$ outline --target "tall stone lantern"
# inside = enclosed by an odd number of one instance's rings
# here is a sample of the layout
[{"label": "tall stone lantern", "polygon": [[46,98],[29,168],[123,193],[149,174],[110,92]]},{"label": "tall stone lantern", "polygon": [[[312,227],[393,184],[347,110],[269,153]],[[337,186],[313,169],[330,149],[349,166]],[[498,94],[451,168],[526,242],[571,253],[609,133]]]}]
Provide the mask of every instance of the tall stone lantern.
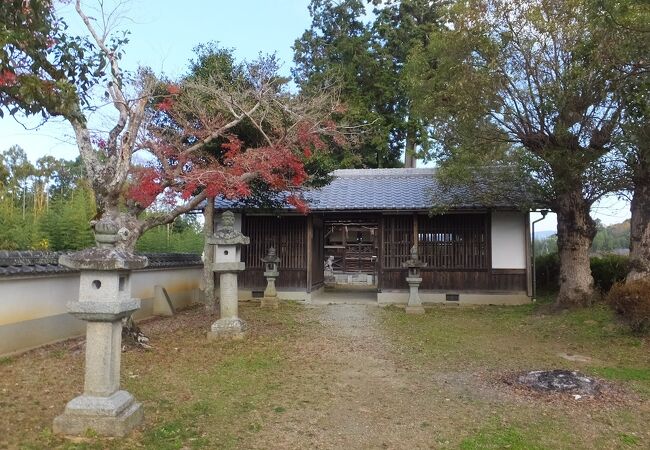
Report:
[{"label": "tall stone lantern", "polygon": [[143,408],[129,392],[120,389],[120,376],[122,319],[129,316],[140,307],[140,300],[131,298],[130,271],[145,267],[148,263],[147,258],[115,248],[115,244],[129,233],[126,229],[118,230],[117,224],[108,218],[103,218],[94,225],[95,239],[98,246],[60,257],[59,262],[64,266],[80,271],[79,299],[67,304],[70,315],[87,322],[86,341],[85,380],[83,394],[69,401],[62,415],[54,418],[53,431],[68,435],[80,435],[91,429],[100,435],[111,436],[124,436],[143,421]]},{"label": "tall stone lantern", "polygon": [[264,292],[264,296],[261,301],[261,307],[272,308],[278,308],[278,300],[275,282],[279,275],[278,266],[280,259],[277,255],[275,249],[272,245],[268,251],[267,255],[263,258],[260,259],[265,265],[264,275],[267,281],[267,285]]},{"label": "tall stone lantern", "polygon": [[409,297],[406,309],[406,313],[411,314],[423,314],[425,311],[419,296],[419,286],[422,282],[421,273],[420,274],[421,268],[426,267],[427,263],[420,261],[417,250],[417,245],[413,245],[410,252],[410,258],[406,261],[402,263],[402,266],[408,268],[408,273],[406,280],[409,285]]},{"label": "tall stone lantern", "polygon": [[237,274],[245,269],[245,263],[241,261],[241,246],[250,244],[250,239],[234,229],[235,221],[234,214],[230,211],[225,211],[221,217],[221,226],[219,230],[207,239],[208,243],[214,245],[214,262],[212,266],[213,272],[218,273],[220,281],[220,318],[212,324],[208,337],[210,339],[225,337],[230,338],[242,338],[247,328],[246,323],[238,317],[238,283]]}]

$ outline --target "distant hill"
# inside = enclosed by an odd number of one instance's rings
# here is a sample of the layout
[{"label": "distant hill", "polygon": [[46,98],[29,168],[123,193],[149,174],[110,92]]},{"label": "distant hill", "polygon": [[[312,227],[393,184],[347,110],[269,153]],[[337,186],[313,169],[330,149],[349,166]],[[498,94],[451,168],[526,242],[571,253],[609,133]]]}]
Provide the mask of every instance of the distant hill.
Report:
[{"label": "distant hill", "polygon": [[630,220],[628,219],[621,223],[609,225],[605,227],[599,224],[597,234],[592,245],[592,252],[607,252],[629,248],[630,234]]},{"label": "distant hill", "polygon": [[[597,225],[598,230],[592,245],[591,252],[600,254],[605,253],[627,254],[629,246],[630,234],[630,219],[623,222],[606,226],[602,225],[599,221]],[[539,255],[557,252],[557,242],[556,231],[549,230],[535,231],[535,252]]]},{"label": "distant hill", "polygon": [[535,238],[536,240],[540,240],[545,239],[557,233],[556,232],[555,230],[544,230],[542,231],[535,231]]}]

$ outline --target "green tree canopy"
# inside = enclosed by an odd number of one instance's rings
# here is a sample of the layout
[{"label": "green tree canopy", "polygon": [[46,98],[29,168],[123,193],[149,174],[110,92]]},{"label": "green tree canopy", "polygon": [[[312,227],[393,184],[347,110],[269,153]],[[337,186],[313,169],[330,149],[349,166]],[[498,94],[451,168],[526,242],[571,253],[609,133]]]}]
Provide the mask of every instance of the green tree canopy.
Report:
[{"label": "green tree canopy", "polygon": [[623,76],[616,54],[627,45],[624,37],[610,26],[596,3],[573,0],[538,0],[532,1],[472,0],[451,4],[445,17],[446,27],[431,35],[430,43],[415,48],[411,53],[408,70],[412,95],[419,113],[429,119],[438,157],[451,165],[476,166],[497,160],[515,162],[521,173],[530,173],[536,182],[537,198],[558,214],[558,244],[563,272],[558,304],[563,306],[589,302],[593,293],[593,280],[589,271],[588,251],[597,230],[589,214],[591,205],[605,194],[620,189],[620,172],[611,155],[616,136],[622,132],[623,94],[625,87],[638,73],[633,70]]},{"label": "green tree canopy", "polygon": [[403,78],[403,70],[409,50],[416,43],[426,43],[428,34],[438,26],[437,4],[422,0],[376,1],[373,14],[368,14],[367,2],[360,0],[312,0],[309,7],[312,18],[312,25],[294,44],[294,78],[303,92],[315,92],[333,83],[341,85],[341,94],[346,106],[345,117],[347,122],[363,126],[364,133],[359,145],[357,158],[350,154],[338,153],[339,159],[334,163],[346,167],[395,167],[400,165],[401,154],[406,152],[408,161],[414,155],[417,145],[427,145],[426,130],[414,111]]}]

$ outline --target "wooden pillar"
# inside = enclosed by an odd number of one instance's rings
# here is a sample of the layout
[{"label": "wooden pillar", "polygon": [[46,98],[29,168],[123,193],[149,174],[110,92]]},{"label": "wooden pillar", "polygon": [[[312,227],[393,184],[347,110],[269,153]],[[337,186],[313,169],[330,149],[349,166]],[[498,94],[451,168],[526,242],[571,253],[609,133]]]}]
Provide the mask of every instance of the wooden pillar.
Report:
[{"label": "wooden pillar", "polygon": [[[418,246],[419,239],[418,238],[418,214],[414,212],[413,217],[413,245]],[[418,252],[419,254],[419,250],[418,248]]]},{"label": "wooden pillar", "polygon": [[348,251],[347,242],[347,227],[346,225],[342,225],[342,235],[343,255],[342,264],[343,272],[346,273],[347,271],[347,249]]},{"label": "wooden pillar", "polygon": [[377,291],[382,293],[382,286],[384,266],[384,216],[382,213],[379,218],[378,234],[377,238],[378,246],[377,258],[378,256],[377,269],[378,267],[377,274]]},{"label": "wooden pillar", "polygon": [[312,288],[312,281],[313,277],[312,273],[313,269],[313,237],[313,215],[310,214],[307,218],[307,236],[306,243],[307,241],[306,258],[306,274],[307,292],[310,293]]},{"label": "wooden pillar", "polygon": [[491,234],[492,229],[491,225],[492,219],[492,211],[488,209],[487,213],[486,228],[486,266],[491,280],[492,270],[492,232]]},{"label": "wooden pillar", "polygon": [[533,266],[531,256],[531,245],[534,245],[534,235],[531,241],[531,232],[530,213],[528,212],[524,215],[525,225],[525,233],[524,240],[526,264],[527,296],[532,297],[533,295],[532,278],[532,268]]}]

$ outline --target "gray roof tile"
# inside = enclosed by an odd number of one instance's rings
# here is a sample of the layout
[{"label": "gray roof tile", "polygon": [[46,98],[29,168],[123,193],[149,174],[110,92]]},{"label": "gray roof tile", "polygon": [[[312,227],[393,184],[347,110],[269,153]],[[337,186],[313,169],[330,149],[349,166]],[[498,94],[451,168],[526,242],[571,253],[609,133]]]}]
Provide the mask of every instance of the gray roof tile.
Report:
[{"label": "gray roof tile", "polygon": [[[515,206],[515,202],[506,200],[506,195],[486,206],[483,194],[488,190],[487,183],[475,182],[473,187],[461,185],[443,187],[436,179],[436,168],[399,168],[397,169],[342,169],[334,171],[332,181],[327,185],[320,188],[305,190],[304,195],[312,211],[353,210],[427,210],[435,208],[469,209],[473,208],[496,207],[510,208]],[[217,209],[246,208],[244,204],[217,198],[216,205]],[[294,209],[288,205],[287,209]]]},{"label": "gray roof tile", "polygon": [[[58,264],[58,259],[64,252],[19,251],[12,251],[0,250],[0,277],[43,275],[48,274],[64,273],[68,272],[73,273],[77,271]],[[203,264],[200,255],[187,253],[145,253],[144,255],[148,257],[149,263],[147,269],[157,268],[199,266]]]},{"label": "gray roof tile", "polygon": [[311,210],[353,210],[376,209],[427,209],[432,206],[433,194],[436,190],[436,185],[433,169],[354,169],[350,170],[337,170],[332,173],[334,177],[331,183],[321,188],[307,191],[304,197],[309,201]]}]

